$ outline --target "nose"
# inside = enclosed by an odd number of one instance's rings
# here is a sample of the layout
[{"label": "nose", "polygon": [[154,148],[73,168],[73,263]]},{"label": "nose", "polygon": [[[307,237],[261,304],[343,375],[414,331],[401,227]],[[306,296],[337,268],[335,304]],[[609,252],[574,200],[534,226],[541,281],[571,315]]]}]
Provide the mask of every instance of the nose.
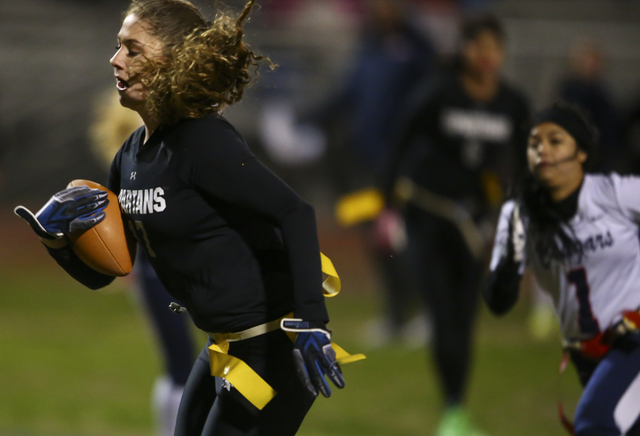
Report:
[{"label": "nose", "polygon": [[124,69],[124,65],[122,57],[122,48],[121,46],[112,57],[109,62],[115,69],[119,69],[120,70]]},{"label": "nose", "polygon": [[540,141],[536,144],[535,149],[538,155],[543,156],[547,155],[548,149],[548,145],[546,141],[542,140],[543,141]]}]

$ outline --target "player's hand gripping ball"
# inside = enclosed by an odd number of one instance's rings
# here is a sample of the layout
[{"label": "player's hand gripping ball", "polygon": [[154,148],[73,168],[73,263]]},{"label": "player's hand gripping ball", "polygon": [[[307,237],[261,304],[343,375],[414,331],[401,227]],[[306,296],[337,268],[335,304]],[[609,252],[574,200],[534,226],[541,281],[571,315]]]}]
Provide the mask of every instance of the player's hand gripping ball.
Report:
[{"label": "player's hand gripping ball", "polygon": [[86,180],[75,180],[69,183],[68,187],[85,186],[107,192],[109,203],[104,210],[106,216],[102,221],[84,232],[72,232],[68,236],[74,251],[81,260],[94,269],[104,274],[115,276],[125,276],[131,272],[133,264],[131,252],[136,248],[127,238],[117,196],[105,187],[97,183]]},{"label": "player's hand gripping ball", "polygon": [[132,270],[132,252],[135,248],[134,244],[128,243],[116,195],[101,185],[87,180],[73,180],[66,189],[55,194],[35,215],[23,206],[15,207],[15,213],[27,221],[39,237],[46,239],[60,239],[66,237],[76,255],[87,265],[101,273],[114,276],[125,276]]},{"label": "player's hand gripping ball", "polygon": [[23,206],[18,206],[13,210],[17,215],[26,220],[40,238],[51,240],[61,239],[67,234],[74,232],[79,232],[89,229],[105,218],[104,210],[108,204],[107,192],[94,189],[93,190],[86,186],[78,186],[65,189],[55,194],[35,215],[29,210]]}]

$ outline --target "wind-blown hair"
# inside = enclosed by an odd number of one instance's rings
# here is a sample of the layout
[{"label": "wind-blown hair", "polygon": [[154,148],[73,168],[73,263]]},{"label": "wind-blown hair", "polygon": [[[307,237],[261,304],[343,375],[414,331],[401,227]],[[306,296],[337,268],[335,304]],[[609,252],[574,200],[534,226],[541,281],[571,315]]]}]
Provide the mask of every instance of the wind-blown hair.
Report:
[{"label": "wind-blown hair", "polygon": [[253,52],[243,41],[243,25],[256,0],[250,0],[237,18],[228,13],[218,12],[213,21],[208,21],[194,5],[185,0],[133,0],[125,13],[125,17],[133,13],[150,34],[160,39],[164,45],[162,56],[158,59],[147,58],[136,67],[135,72],[147,90],[147,111],[162,124],[174,124],[184,118],[199,118],[214,113],[219,113],[227,106],[238,102],[242,97],[245,89],[256,76],[259,64],[263,61],[274,67],[270,60]]}]

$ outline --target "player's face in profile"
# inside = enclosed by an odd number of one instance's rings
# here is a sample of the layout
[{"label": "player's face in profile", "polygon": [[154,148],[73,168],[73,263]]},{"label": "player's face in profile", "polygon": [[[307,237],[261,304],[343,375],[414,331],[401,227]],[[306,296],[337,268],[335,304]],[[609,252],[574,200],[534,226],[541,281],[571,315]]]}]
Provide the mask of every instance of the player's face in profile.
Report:
[{"label": "player's face in profile", "polygon": [[548,187],[557,187],[572,181],[574,177],[582,177],[583,173],[582,165],[587,160],[587,154],[577,146],[576,141],[566,130],[554,123],[547,122],[536,126],[531,130],[528,142],[527,155],[529,169],[542,184]]},{"label": "player's face in profile", "polygon": [[463,49],[463,54],[466,66],[472,72],[476,74],[494,74],[498,73],[503,64],[504,56],[504,49],[502,41],[490,30],[483,30],[477,34],[475,38],[467,42]]},{"label": "player's face in profile", "polygon": [[136,72],[136,67],[149,59],[158,59],[162,54],[163,43],[148,32],[143,22],[138,19],[135,14],[130,14],[124,20],[120,31],[117,36],[117,50],[110,62],[113,67],[116,78],[116,85],[122,105],[134,110],[143,109],[146,95],[144,86]]}]

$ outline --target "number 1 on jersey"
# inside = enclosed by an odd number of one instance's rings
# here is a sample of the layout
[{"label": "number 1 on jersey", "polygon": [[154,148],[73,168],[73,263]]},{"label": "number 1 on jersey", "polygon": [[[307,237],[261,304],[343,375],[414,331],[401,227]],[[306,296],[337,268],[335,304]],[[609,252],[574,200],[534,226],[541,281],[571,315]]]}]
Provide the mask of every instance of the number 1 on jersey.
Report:
[{"label": "number 1 on jersey", "polygon": [[575,286],[576,290],[576,295],[579,305],[579,315],[578,319],[581,332],[588,334],[597,335],[600,331],[598,322],[593,315],[589,298],[589,293],[590,289],[588,284],[586,272],[584,268],[572,269],[567,274],[567,281]]},{"label": "number 1 on jersey", "polygon": [[145,250],[150,257],[156,257],[155,253],[151,247],[146,231],[142,222],[136,220],[134,221],[128,221],[129,228],[134,235],[139,244],[142,245]]}]

